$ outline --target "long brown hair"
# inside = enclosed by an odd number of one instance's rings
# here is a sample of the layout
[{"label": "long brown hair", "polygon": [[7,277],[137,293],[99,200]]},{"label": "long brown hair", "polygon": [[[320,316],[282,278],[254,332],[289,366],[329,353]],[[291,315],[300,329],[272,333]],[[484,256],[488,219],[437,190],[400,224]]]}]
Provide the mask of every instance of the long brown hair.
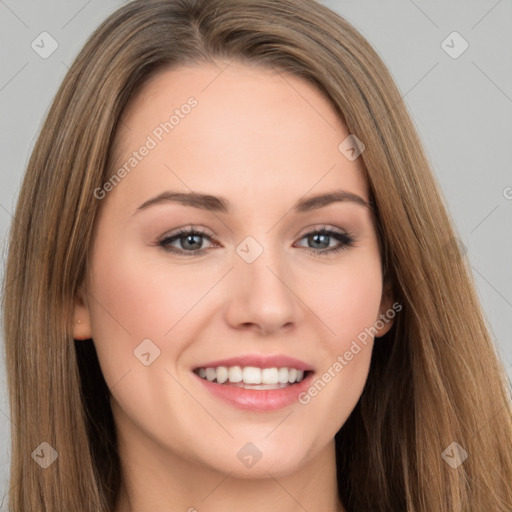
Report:
[{"label": "long brown hair", "polygon": [[[110,164],[121,115],[129,99],[152,76],[163,69],[224,59],[270,67],[297,75],[321,88],[349,130],[367,145],[362,157],[376,210],[385,278],[391,283],[395,298],[403,307],[390,331],[375,344],[368,379],[358,404],[336,436],[338,490],[340,499],[348,511],[430,512],[455,511],[508,511],[512,509],[512,421],[508,380],[495,348],[476,294],[468,262],[457,242],[457,236],[415,129],[391,75],[372,47],[346,20],[313,0],[159,0],[130,2],[115,12],[94,32],[68,72],[54,100],[28,164],[12,225],[4,285],[4,330],[12,423],[12,452],[9,502],[10,512],[58,512],[113,511],[121,479],[109,394],[92,343],[72,340],[74,298],[85,277],[100,202],[93,193],[115,172]],[[42,470],[31,454],[45,441],[59,454],[57,462]],[[448,463],[456,454],[462,464]]]}]

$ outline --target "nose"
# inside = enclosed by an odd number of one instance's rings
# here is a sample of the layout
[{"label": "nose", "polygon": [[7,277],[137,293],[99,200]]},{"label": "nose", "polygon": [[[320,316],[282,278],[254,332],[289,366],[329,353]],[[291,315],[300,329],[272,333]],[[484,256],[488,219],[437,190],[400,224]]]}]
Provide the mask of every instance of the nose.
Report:
[{"label": "nose", "polygon": [[227,291],[228,303],[225,310],[226,320],[232,328],[239,329],[253,330],[265,335],[273,334],[285,329],[290,330],[298,321],[300,312],[299,299],[294,291],[294,282],[289,266],[277,252],[266,249],[251,263],[236,255],[234,266],[230,277],[229,290]]}]

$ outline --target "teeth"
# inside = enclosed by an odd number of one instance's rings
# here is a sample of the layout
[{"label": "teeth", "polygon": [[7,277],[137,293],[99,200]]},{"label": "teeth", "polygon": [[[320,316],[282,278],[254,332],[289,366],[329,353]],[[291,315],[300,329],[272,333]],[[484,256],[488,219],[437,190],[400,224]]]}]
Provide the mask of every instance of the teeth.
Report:
[{"label": "teeth", "polygon": [[216,370],[216,374],[217,382],[221,384],[222,384],[228,380],[228,369],[225,367],[218,367]]},{"label": "teeth", "polygon": [[237,366],[233,367],[228,368],[229,382],[234,383],[242,382],[243,376],[241,367]]},{"label": "teeth", "polygon": [[279,370],[276,368],[266,368],[261,370],[261,381],[262,383],[273,384],[277,384],[279,381]]},{"label": "teeth", "polygon": [[216,368],[201,368],[195,371],[200,377],[209,381],[215,381],[220,384],[228,383],[238,383],[251,385],[251,389],[274,389],[298,382],[301,382],[304,377],[304,371],[293,368],[284,367],[280,368],[274,367],[271,368],[245,367],[236,366],[230,367],[221,366]]},{"label": "teeth", "polygon": [[242,371],[242,379],[245,384],[262,384],[261,375],[261,369],[256,367],[244,367]]},{"label": "teeth", "polygon": [[278,371],[278,379],[279,383],[285,384],[288,383],[289,371],[289,369],[287,368],[280,368]]}]

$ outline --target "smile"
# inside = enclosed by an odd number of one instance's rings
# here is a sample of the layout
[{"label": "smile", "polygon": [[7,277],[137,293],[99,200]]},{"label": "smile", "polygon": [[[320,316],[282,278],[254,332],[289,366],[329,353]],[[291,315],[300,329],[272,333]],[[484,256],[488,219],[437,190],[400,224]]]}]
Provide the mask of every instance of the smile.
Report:
[{"label": "smile", "polygon": [[240,409],[263,412],[270,411],[283,408],[298,402],[298,395],[309,387],[315,372],[311,366],[298,359],[282,355],[269,356],[257,355],[247,355],[234,358],[208,362],[193,368],[193,373],[199,382],[210,396],[224,404]]}]

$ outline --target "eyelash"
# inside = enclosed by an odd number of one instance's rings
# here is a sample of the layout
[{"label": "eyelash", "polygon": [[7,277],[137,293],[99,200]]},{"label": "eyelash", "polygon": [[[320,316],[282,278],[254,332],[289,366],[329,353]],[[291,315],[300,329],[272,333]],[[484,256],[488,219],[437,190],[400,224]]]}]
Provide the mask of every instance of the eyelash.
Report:
[{"label": "eyelash", "polygon": [[[324,227],[305,233],[300,239],[320,234],[327,235],[336,239],[342,244],[333,248],[316,250],[312,248],[305,248],[308,253],[314,256],[331,255],[347,249],[354,246],[355,238],[345,232],[340,232]],[[167,236],[159,240],[156,245],[162,247],[165,251],[188,257],[202,254],[207,249],[198,249],[191,251],[186,251],[172,247],[169,244],[174,241],[192,235],[198,235],[209,238],[211,241],[216,242],[213,238],[204,231],[197,230],[192,227],[184,229],[181,229],[177,232]]]}]

